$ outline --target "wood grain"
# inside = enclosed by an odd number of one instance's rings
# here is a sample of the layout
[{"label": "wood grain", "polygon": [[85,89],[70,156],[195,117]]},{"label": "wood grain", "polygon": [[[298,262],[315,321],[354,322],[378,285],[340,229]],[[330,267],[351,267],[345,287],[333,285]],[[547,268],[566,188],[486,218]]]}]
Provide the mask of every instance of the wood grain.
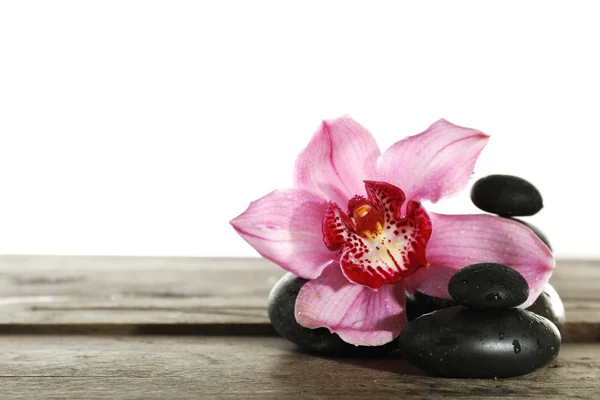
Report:
[{"label": "wood grain", "polygon": [[[273,264],[261,259],[104,257],[34,256],[0,256],[0,332],[75,333],[95,332],[112,333],[198,333],[221,334],[225,333],[270,334],[266,308],[267,296],[271,287],[284,272]],[[567,311],[567,323],[564,336],[564,341],[600,341],[600,261],[560,260],[552,282],[562,297]]]},{"label": "wood grain", "polygon": [[0,336],[0,351],[3,361],[0,366],[1,399],[57,399],[61,398],[112,399],[165,399],[196,398],[289,399],[329,398],[378,399],[398,398],[425,399],[533,398],[554,399],[595,399],[600,391],[600,344],[565,344],[558,358],[548,366],[523,377],[500,380],[449,379],[430,377],[398,358],[390,358],[374,360],[321,358],[297,352],[293,346],[281,338],[251,337],[73,336]]}]

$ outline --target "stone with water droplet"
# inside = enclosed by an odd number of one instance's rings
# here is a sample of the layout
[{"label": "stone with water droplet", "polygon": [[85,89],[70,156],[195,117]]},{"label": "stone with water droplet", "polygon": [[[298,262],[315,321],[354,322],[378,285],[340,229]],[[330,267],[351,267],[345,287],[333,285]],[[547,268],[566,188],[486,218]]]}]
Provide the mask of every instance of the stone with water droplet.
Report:
[{"label": "stone with water droplet", "polygon": [[531,306],[526,310],[533,312],[546,318],[556,325],[558,329],[562,332],[565,322],[565,309],[562,301],[557,292],[551,284],[546,284],[541,294]]},{"label": "stone with water droplet", "polygon": [[519,340],[514,339],[512,343],[513,347],[513,350],[515,354],[519,354],[521,351],[521,346]]},{"label": "stone with water droplet", "polygon": [[473,186],[471,192],[471,200],[477,207],[484,211],[504,216],[528,216],[533,215],[540,211],[543,206],[543,201],[540,192],[529,182],[519,177],[508,175],[492,175],[479,179]]},{"label": "stone with water droplet", "polygon": [[558,355],[561,337],[555,326],[548,320],[531,312],[519,309],[493,309],[481,310],[458,306],[454,306],[422,316],[413,321],[401,332],[398,342],[399,349],[408,362],[432,374],[448,377],[467,378],[488,378],[517,376],[526,374],[544,366]]},{"label": "stone with water droplet", "polygon": [[480,263],[471,265],[463,268],[453,275],[448,284],[448,292],[456,303],[475,308],[509,308],[516,307],[525,302],[529,295],[529,288],[527,282],[519,272],[502,264],[490,263]]},{"label": "stone with water droplet", "polygon": [[384,355],[397,351],[397,345],[394,341],[383,346],[357,346],[346,343],[337,335],[330,333],[327,328],[311,329],[305,328],[297,323],[294,314],[296,298],[301,288],[307,281],[292,274],[288,273],[277,282],[271,291],[268,304],[268,313],[271,323],[277,332],[283,337],[306,351],[325,355],[370,357]]}]

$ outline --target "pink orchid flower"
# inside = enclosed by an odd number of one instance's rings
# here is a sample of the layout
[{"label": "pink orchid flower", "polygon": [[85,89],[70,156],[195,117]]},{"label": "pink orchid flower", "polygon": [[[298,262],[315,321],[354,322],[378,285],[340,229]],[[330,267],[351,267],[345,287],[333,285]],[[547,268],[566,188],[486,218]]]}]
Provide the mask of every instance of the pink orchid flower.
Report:
[{"label": "pink orchid flower", "polygon": [[[294,188],[275,191],[251,203],[247,210],[231,222],[236,231],[265,258],[296,275],[309,280],[301,289],[297,297],[295,309],[297,323],[307,328],[325,327],[352,345],[381,346],[395,339],[407,323],[405,312],[405,290],[416,291],[442,298],[450,298],[447,289],[450,278],[458,270],[473,263],[492,262],[504,264],[520,272],[530,285],[530,295],[523,307],[528,307],[539,295],[556,265],[551,251],[530,229],[515,221],[490,215],[444,215],[426,211],[419,201],[434,202],[463,190],[470,178],[476,161],[489,138],[485,133],[439,120],[422,133],[403,139],[381,153],[371,133],[348,116],[323,123],[296,161]],[[347,205],[347,212],[340,207]]]}]

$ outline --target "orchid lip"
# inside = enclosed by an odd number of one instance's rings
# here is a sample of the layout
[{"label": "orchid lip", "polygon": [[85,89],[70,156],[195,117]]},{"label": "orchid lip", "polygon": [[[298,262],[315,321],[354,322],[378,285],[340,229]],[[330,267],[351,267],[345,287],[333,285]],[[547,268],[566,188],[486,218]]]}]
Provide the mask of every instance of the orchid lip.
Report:
[{"label": "orchid lip", "polygon": [[348,214],[344,213],[336,203],[330,202],[323,220],[322,230],[325,245],[332,251],[340,251],[340,263],[343,273],[349,281],[376,290],[383,285],[399,282],[420,268],[429,266],[425,256],[425,248],[432,231],[431,221],[425,211],[418,202],[409,201],[406,207],[405,215],[401,216],[402,207],[406,198],[402,190],[388,183],[371,181],[365,181],[365,186],[368,197],[356,196],[348,202]]}]

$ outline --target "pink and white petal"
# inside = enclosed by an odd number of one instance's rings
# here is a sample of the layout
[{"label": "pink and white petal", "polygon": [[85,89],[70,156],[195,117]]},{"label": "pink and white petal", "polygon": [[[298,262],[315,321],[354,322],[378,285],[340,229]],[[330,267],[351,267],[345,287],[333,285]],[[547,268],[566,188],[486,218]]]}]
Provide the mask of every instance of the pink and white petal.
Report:
[{"label": "pink and white petal", "polygon": [[294,176],[294,187],[311,191],[344,207],[353,195],[364,194],[363,180],[377,177],[376,166],[377,160],[381,153],[372,134],[358,123],[346,116],[337,119],[324,121],[307,146],[297,157]]},{"label": "pink and white petal", "polygon": [[515,269],[528,281],[530,293],[528,300],[522,307],[526,308],[534,302],[543,290],[556,266],[552,253],[548,248],[531,230],[519,223],[508,219],[490,215],[449,215],[429,213],[434,228],[427,249],[427,258],[431,265],[428,269],[423,268],[407,279],[406,285],[409,290],[418,290],[436,297],[449,298],[447,287],[450,278],[457,270],[472,264],[486,262],[500,263]]},{"label": "pink and white petal", "polygon": [[324,270],[320,277],[305,284],[301,289],[297,297],[295,309],[296,319],[299,324],[308,328],[315,328],[326,327],[332,332],[338,334],[340,338],[350,344],[366,346],[380,346],[392,341],[408,323],[404,310],[405,300],[404,288],[403,284],[386,285],[375,291],[363,286],[350,283],[342,274],[339,265],[333,264]]},{"label": "pink and white petal", "polygon": [[456,194],[466,186],[472,174],[476,160],[488,141],[489,136],[477,130],[458,126],[441,119],[420,134],[406,138],[394,144],[381,155],[378,161],[378,169],[382,180],[399,187],[405,192],[407,199],[418,200],[428,200],[435,203],[441,198]]},{"label": "pink and white petal", "polygon": [[246,211],[230,222],[236,231],[265,258],[277,264],[286,270],[306,279],[313,279],[319,276],[324,268],[337,258],[337,253],[328,250],[323,242],[321,227],[327,204],[325,200],[307,190],[288,189],[275,191],[251,203]]}]

